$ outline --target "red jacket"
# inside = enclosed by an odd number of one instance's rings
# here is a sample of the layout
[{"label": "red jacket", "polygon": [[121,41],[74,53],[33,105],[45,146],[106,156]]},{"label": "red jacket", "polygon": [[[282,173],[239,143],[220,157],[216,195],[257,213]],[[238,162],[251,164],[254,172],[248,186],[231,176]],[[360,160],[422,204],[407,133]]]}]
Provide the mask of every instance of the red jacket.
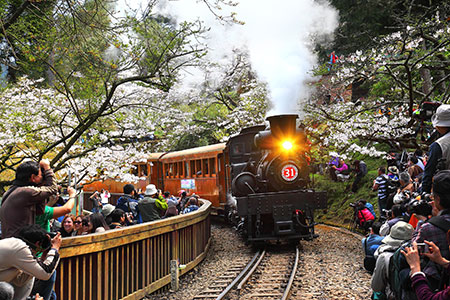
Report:
[{"label": "red jacket", "polygon": [[372,220],[374,220],[374,217],[370,211],[366,208],[365,208],[358,211],[358,218],[360,225],[363,225],[363,223]]}]

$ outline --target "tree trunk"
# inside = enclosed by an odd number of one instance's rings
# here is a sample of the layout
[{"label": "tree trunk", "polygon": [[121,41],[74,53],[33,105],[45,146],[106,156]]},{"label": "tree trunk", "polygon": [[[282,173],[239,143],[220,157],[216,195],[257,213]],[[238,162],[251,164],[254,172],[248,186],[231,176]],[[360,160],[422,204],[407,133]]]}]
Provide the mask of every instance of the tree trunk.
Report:
[{"label": "tree trunk", "polygon": [[[420,71],[420,76],[421,76],[423,81],[422,92],[427,95],[432,89],[432,84],[431,73],[429,69],[425,68],[421,68]],[[422,41],[422,46],[423,50],[426,50],[426,42],[424,41]],[[430,98],[432,98],[432,95],[430,95]]]}]

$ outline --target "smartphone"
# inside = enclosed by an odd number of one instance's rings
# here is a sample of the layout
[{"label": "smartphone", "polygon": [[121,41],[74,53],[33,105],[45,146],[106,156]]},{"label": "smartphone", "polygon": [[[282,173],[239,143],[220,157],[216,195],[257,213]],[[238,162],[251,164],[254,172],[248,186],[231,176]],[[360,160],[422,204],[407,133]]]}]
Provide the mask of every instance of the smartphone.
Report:
[{"label": "smartphone", "polygon": [[419,254],[427,253],[429,252],[429,248],[428,244],[422,243],[417,243],[417,246]]}]

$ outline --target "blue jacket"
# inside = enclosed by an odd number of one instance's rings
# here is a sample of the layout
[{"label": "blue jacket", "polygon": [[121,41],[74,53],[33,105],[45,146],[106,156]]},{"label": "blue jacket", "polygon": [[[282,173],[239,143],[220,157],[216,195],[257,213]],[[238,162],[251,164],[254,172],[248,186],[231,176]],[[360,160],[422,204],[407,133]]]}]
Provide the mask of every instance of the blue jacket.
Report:
[{"label": "blue jacket", "polygon": [[373,256],[376,250],[381,244],[384,237],[380,236],[376,234],[372,234],[367,237],[362,239],[362,244],[363,250],[365,245],[364,241],[367,240],[367,249],[365,249],[366,256],[367,255],[371,255]]},{"label": "blue jacket", "polygon": [[[138,200],[133,198],[131,195],[123,194],[117,201],[116,209],[117,208],[121,209],[125,212],[130,212],[128,205],[128,202],[132,203],[133,202],[138,203]],[[131,208],[131,205],[130,206]]]},{"label": "blue jacket", "polygon": [[367,202],[365,205],[365,206],[371,213],[374,217],[375,219],[377,218],[373,205],[371,203]]}]

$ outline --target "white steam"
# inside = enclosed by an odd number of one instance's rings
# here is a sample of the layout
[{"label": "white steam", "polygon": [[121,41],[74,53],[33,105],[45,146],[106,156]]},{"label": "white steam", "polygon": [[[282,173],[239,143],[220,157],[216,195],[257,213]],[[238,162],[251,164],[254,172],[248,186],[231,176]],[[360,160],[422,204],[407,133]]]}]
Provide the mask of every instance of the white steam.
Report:
[{"label": "white steam", "polygon": [[229,56],[233,48],[248,48],[252,65],[261,79],[267,82],[271,94],[272,108],[268,115],[277,114],[296,113],[300,111],[299,101],[308,98],[309,89],[306,83],[310,78],[310,72],[318,60],[312,50],[311,38],[315,36],[331,36],[338,23],[338,12],[325,1],[301,0],[240,0],[239,6],[228,8],[217,12],[225,15],[232,11],[236,12],[238,20],[245,22],[245,25],[225,25],[218,22],[202,1],[193,1],[181,0],[167,2],[165,6],[160,6],[161,11],[176,17],[180,20],[192,21],[199,19],[205,22],[206,26],[211,27],[207,43],[210,48],[210,58],[214,61],[220,61]]}]

